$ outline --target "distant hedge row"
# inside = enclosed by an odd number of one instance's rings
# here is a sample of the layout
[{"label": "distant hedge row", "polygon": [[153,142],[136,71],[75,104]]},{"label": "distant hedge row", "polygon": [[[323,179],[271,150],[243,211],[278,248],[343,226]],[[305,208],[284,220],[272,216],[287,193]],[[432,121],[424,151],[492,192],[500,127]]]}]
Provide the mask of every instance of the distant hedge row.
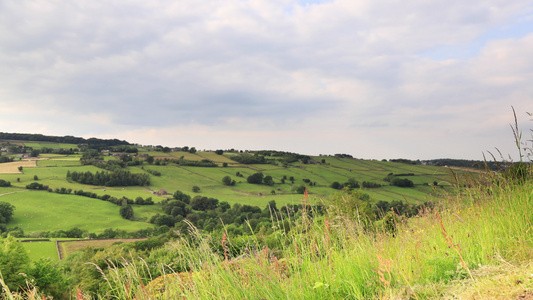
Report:
[{"label": "distant hedge row", "polygon": [[103,186],[142,186],[150,184],[149,175],[144,173],[132,173],[126,170],[115,170],[111,172],[105,172],[105,171],[93,173],[89,171],[83,172],[73,172],[67,171],[67,179],[83,184]]}]

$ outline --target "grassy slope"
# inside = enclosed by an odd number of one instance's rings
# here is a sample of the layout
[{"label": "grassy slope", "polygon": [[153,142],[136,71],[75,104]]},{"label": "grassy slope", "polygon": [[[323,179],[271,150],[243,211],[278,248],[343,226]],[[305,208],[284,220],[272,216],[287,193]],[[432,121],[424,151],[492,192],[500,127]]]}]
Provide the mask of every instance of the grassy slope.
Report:
[{"label": "grassy slope", "polygon": [[[181,296],[192,299],[373,299],[528,299],[533,295],[533,282],[531,260],[533,256],[533,240],[532,221],[529,213],[533,208],[533,182],[522,185],[509,183],[496,186],[483,186],[462,191],[458,196],[450,196],[445,204],[433,211],[400,223],[394,235],[378,230],[373,233],[361,234],[361,225],[353,219],[348,219],[338,215],[310,223],[304,233],[278,237],[286,242],[281,260],[272,257],[268,250],[261,250],[251,258],[228,262],[206,248],[190,247],[183,243],[168,244],[163,251],[175,251],[186,253],[192,264],[197,258],[202,261],[193,272],[167,276],[156,280],[147,287],[138,284],[135,289],[139,299],[166,299]],[[139,282],[140,261],[136,268],[134,263],[122,272],[115,272],[110,282],[118,295],[125,295],[125,283]]]},{"label": "grassy slope", "polygon": [[97,233],[103,232],[107,228],[113,228],[131,231],[154,226],[151,224],[139,222],[134,222],[121,218],[119,214],[119,207],[111,203],[91,198],[69,195],[64,195],[40,191],[25,191],[0,197],[0,200],[5,201],[8,197],[8,202],[12,204],[16,207],[15,213],[13,219],[8,225],[12,227],[18,226],[24,230],[26,234],[42,231],[47,231],[68,230],[75,227]]},{"label": "grassy slope", "polygon": [[[191,190],[194,185],[201,187],[200,195],[216,198],[231,203],[244,203],[264,207],[270,200],[275,200],[278,206],[301,203],[302,195],[294,194],[294,188],[305,183],[301,179],[309,179],[317,185],[308,187],[313,200],[328,198],[336,191],[328,187],[333,181],[344,182],[349,178],[354,178],[360,182],[369,181],[387,185],[381,188],[366,191],[376,200],[399,200],[415,203],[423,202],[434,192],[432,187],[421,184],[438,181],[441,186],[449,184],[449,174],[442,168],[406,165],[397,163],[328,157],[315,157],[317,161],[325,160],[326,164],[295,164],[289,168],[267,164],[263,165],[245,165],[234,163],[229,159],[233,154],[218,155],[212,152],[199,152],[192,154],[185,152],[175,152],[167,153],[155,152],[150,155],[174,158],[184,157],[191,160],[211,159],[221,165],[224,161],[230,163],[228,167],[208,168],[146,165],[128,168],[133,172],[146,172],[141,168],[160,171],[162,176],[151,176],[151,185],[147,187],[102,187],[85,185],[66,181],[66,171],[88,172],[102,171],[94,166],[82,166],[79,161],[80,155],[64,155],[44,154],[41,160],[36,162],[22,161],[13,164],[24,164],[23,172],[19,172],[13,166],[13,174],[0,174],[0,178],[11,182],[13,186],[22,189],[28,184],[34,182],[34,177],[38,176],[38,182],[48,186],[53,189],[62,187],[78,190],[90,191],[99,195],[108,194],[115,197],[127,197],[133,199],[137,197],[152,197],[156,203],[165,198],[156,196],[151,193],[165,188],[170,194],[177,190],[181,190],[194,196]],[[408,177],[417,184],[415,188],[405,189],[389,186],[382,180],[389,172],[400,173],[414,173],[418,176]],[[2,196],[1,200],[16,203],[17,209],[15,215],[19,217],[17,224],[25,224],[28,220],[20,219],[20,215],[27,215],[32,206],[21,204],[19,194],[15,193]],[[246,177],[257,172],[274,177],[275,186],[255,185],[246,183]],[[152,215],[160,211],[157,205],[153,207],[136,207],[137,217],[147,220]],[[26,226],[30,231],[43,230],[57,230],[58,225],[42,221],[39,229],[31,222]],[[230,176],[238,183],[231,187],[222,185],[221,180],[225,176]],[[66,145],[55,145],[51,143],[37,143],[33,146],[57,148]],[[114,226],[114,224],[95,223],[91,228],[102,226],[98,231]],[[77,202],[78,197],[63,195],[59,198]],[[287,179],[283,185],[280,181],[285,175]],[[294,184],[288,180],[291,176],[295,178]],[[239,171],[244,177],[234,176]],[[17,191],[15,187],[6,192]],[[48,194],[45,198],[56,197]],[[8,165],[2,163],[0,167]]]},{"label": "grassy slope", "polygon": [[28,252],[31,261],[36,261],[42,258],[50,258],[53,262],[59,261],[55,241],[37,241],[33,242],[27,242],[21,243]]}]

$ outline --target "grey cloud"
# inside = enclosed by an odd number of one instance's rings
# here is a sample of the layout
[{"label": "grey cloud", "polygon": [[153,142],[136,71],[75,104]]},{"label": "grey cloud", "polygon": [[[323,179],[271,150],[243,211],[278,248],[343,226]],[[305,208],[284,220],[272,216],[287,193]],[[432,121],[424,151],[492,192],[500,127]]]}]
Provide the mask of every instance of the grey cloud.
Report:
[{"label": "grey cloud", "polygon": [[[291,123],[347,125],[345,129],[388,127],[414,128],[446,126],[446,122],[459,122],[470,109],[492,101],[512,102],[518,91],[530,96],[530,60],[516,49],[530,49],[528,41],[516,44],[508,41],[487,45],[479,56],[463,61],[436,61],[418,56],[420,52],[446,45],[468,43],[488,30],[508,22],[531,7],[531,1],[434,1],[430,3],[407,1],[394,3],[378,1],[313,1],[312,6],[296,1],[200,1],[195,3],[180,1],[51,2],[22,0],[15,2],[0,2],[0,88],[3,104],[30,103],[34,109],[48,109],[68,114],[102,115],[106,118],[95,122],[95,127],[107,128],[109,122],[118,127],[131,128],[176,126],[194,124],[223,127],[236,120],[255,124],[250,129],[261,130],[264,124],[280,129]],[[502,48],[512,54],[499,59]]]}]

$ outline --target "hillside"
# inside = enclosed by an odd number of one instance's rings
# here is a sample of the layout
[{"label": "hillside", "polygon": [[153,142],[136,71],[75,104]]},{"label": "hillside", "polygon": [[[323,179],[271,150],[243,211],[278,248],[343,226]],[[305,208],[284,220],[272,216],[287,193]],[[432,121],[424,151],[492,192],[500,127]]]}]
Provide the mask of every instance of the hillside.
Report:
[{"label": "hillside", "polygon": [[[401,201],[413,204],[420,204],[451,185],[452,176],[448,168],[432,166],[413,165],[394,162],[376,161],[331,156],[307,157],[305,163],[301,160],[292,160],[289,164],[286,157],[280,157],[278,152],[270,151],[263,156],[265,163],[257,164],[244,164],[231,159],[245,154],[231,152],[218,154],[213,151],[161,151],[163,148],[137,147],[124,158],[125,148],[116,148],[116,140],[104,147],[112,151],[99,150],[101,162],[120,162],[123,158],[140,163],[122,168],[136,174],[148,174],[150,183],[142,186],[122,186],[114,187],[83,184],[67,179],[67,172],[94,172],[105,171],[94,164],[82,164],[82,150],[75,144],[65,144],[47,141],[5,140],[0,142],[4,149],[2,157],[14,160],[0,164],[0,179],[11,182],[10,188],[0,188],[1,200],[13,203],[17,208],[13,221],[7,226],[21,228],[26,234],[33,235],[43,232],[76,227],[99,234],[109,227],[128,231],[153,226],[145,222],[154,215],[161,212],[160,208],[143,205],[132,205],[136,216],[136,222],[121,219],[117,212],[115,217],[107,217],[97,212],[119,210],[109,203],[84,198],[83,207],[90,209],[62,209],[69,206],[68,201],[79,202],[79,196],[35,191],[27,192],[26,186],[36,181],[52,190],[60,189],[81,190],[100,196],[107,195],[117,198],[125,197],[130,199],[151,197],[156,204],[165,199],[171,198],[173,193],[179,190],[192,196],[214,198],[232,205],[236,203],[265,207],[272,199],[280,206],[301,203],[302,197],[300,187],[306,186],[312,201],[325,201],[338,191],[330,187],[335,183],[342,185],[353,178],[361,187],[365,182],[374,184],[375,188],[364,188],[374,201]],[[384,180],[391,173],[406,176],[396,176],[411,180],[414,187],[407,188],[394,186]],[[249,184],[246,177],[259,172],[272,178],[271,184]],[[182,162],[211,161],[216,167],[200,167]],[[64,222],[57,223],[45,220],[55,216],[45,211],[53,211],[61,215]],[[221,182],[228,175],[236,184],[229,186]],[[22,153],[7,153],[15,144]],[[37,198],[41,209],[44,213],[37,213],[34,202]],[[109,223],[96,221],[102,217],[109,219]],[[37,153],[36,157],[23,157],[32,152]],[[246,153],[250,157],[258,157],[257,153]],[[199,188],[198,194],[191,191],[195,186]],[[152,157],[153,163],[146,162],[147,157]],[[84,222],[78,220],[93,220],[96,222]],[[167,194],[154,194],[165,190]],[[62,154],[67,149],[73,153]],[[102,205],[108,208],[95,208]]]},{"label": "hillside", "polygon": [[[311,156],[273,151],[242,152],[230,151],[202,151],[125,145],[79,149],[79,145],[37,141],[11,141],[3,141],[33,156],[3,151],[0,178],[5,186],[0,188],[0,208],[13,205],[14,213],[7,224],[1,224],[3,248],[17,254],[17,258],[0,263],[4,277],[5,289],[11,297],[18,299],[17,288],[25,279],[15,274],[28,274],[36,286],[32,293],[67,299],[75,294],[80,299],[96,298],[141,299],[211,299],[215,298],[236,299],[366,299],[370,298],[401,299],[528,297],[533,281],[526,276],[527,262],[533,249],[529,230],[530,220],[523,212],[531,210],[530,182],[506,174],[424,165],[407,161],[380,161],[355,159],[345,155]],[[492,289],[490,283],[493,278],[509,282],[509,289]],[[10,235],[44,239],[31,243],[15,243]],[[149,238],[127,243],[127,238]],[[64,255],[60,261],[56,255],[59,250]]]}]

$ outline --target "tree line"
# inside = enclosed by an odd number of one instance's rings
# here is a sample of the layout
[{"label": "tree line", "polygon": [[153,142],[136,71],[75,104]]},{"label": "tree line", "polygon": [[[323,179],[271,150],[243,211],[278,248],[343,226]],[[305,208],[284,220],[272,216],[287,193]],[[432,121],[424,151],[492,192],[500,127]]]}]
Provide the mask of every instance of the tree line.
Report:
[{"label": "tree line", "polygon": [[128,142],[123,140],[113,139],[107,139],[91,138],[87,139],[79,137],[69,136],[53,136],[38,134],[12,133],[0,132],[0,139],[11,140],[39,141],[53,142],[57,143],[76,144],[85,144],[92,148],[106,147],[122,145],[132,145]]},{"label": "tree line", "polygon": [[126,170],[115,170],[111,172],[106,172],[104,171],[93,173],[89,171],[84,172],[68,171],[66,176],[67,180],[71,180],[83,184],[105,186],[140,186],[149,185],[150,181],[149,179],[149,175],[144,173],[132,173]]}]

